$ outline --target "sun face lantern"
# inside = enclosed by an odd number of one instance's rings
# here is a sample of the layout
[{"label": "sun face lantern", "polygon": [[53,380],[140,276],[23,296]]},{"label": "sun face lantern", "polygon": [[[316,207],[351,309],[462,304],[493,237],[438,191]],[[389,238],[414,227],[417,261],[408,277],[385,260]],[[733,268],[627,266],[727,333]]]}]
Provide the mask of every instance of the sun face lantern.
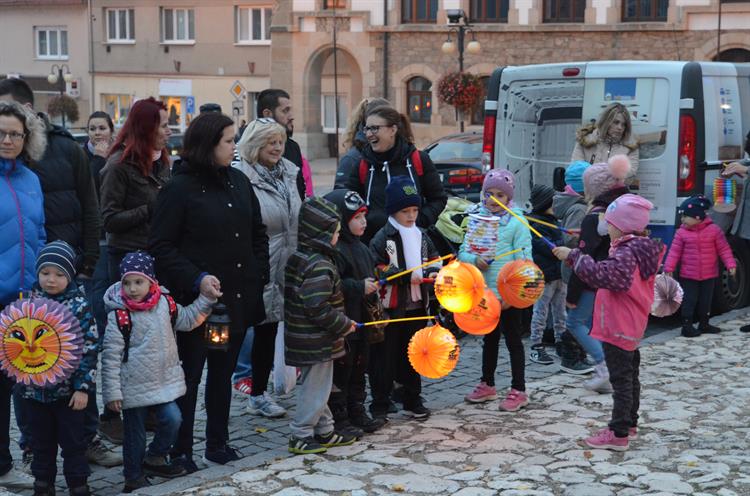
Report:
[{"label": "sun face lantern", "polygon": [[458,327],[469,334],[476,335],[483,335],[492,332],[497,326],[499,322],[501,313],[501,306],[499,301],[491,289],[486,288],[484,295],[478,304],[468,312],[454,314],[454,321]]},{"label": "sun face lantern", "polygon": [[229,347],[230,329],[231,321],[227,313],[227,309],[225,305],[221,303],[216,303],[213,307],[212,312],[206,320],[204,337],[206,341],[207,350],[227,351]]},{"label": "sun face lantern", "polygon": [[422,376],[435,379],[443,377],[452,371],[456,365],[461,351],[456,339],[451,332],[439,325],[435,325],[419,330],[411,339],[408,346],[408,356],[410,364]]},{"label": "sun face lantern", "polygon": [[502,267],[498,274],[497,281],[498,292],[503,300],[513,307],[518,308],[526,308],[533,305],[541,296],[544,290],[544,275],[540,268],[530,260],[515,260]]},{"label": "sun face lantern", "polygon": [[485,286],[482,274],[474,265],[454,260],[440,270],[435,281],[435,295],[442,306],[452,312],[464,313],[472,309],[482,298]]},{"label": "sun face lantern", "polygon": [[33,298],[10,303],[0,314],[0,368],[9,377],[19,383],[40,387],[49,387],[64,381],[77,369],[83,354],[83,334],[78,320],[67,307],[55,301],[44,298]]}]

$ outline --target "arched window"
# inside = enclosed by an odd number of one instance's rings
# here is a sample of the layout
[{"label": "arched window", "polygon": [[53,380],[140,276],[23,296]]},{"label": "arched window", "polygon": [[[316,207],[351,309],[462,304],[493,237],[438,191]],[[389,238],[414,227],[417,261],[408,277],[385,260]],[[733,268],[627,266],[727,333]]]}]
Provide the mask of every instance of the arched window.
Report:
[{"label": "arched window", "polygon": [[408,113],[409,117],[412,122],[426,123],[430,123],[431,117],[432,82],[427,79],[422,77],[413,77],[407,83],[407,97]]},{"label": "arched window", "polygon": [[482,88],[482,93],[471,115],[471,125],[483,125],[484,121],[484,107],[489,81],[489,76],[481,76],[480,80]]}]

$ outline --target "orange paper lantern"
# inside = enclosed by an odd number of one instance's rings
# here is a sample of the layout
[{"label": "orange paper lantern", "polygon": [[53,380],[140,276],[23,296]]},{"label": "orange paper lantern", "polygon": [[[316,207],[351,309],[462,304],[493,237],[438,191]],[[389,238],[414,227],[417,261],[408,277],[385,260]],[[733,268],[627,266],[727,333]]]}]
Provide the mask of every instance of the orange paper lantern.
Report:
[{"label": "orange paper lantern", "polygon": [[454,260],[440,270],[435,281],[435,295],[442,306],[451,312],[465,313],[472,309],[481,299],[484,294],[485,283],[482,274],[474,265]]},{"label": "orange paper lantern", "polygon": [[408,346],[408,357],[413,369],[423,376],[435,379],[443,377],[452,371],[456,365],[461,351],[456,339],[451,332],[439,325],[434,325],[420,330],[413,335]]},{"label": "orange paper lantern", "polygon": [[540,268],[530,260],[515,260],[502,267],[498,274],[497,283],[498,292],[503,300],[513,307],[518,308],[526,308],[534,304],[541,296],[544,290],[544,275]]},{"label": "orange paper lantern", "polygon": [[501,310],[501,306],[499,301],[491,289],[486,288],[484,295],[478,304],[468,312],[454,314],[454,319],[457,326],[461,329],[469,334],[476,335],[482,335],[490,333],[496,328],[500,318]]}]

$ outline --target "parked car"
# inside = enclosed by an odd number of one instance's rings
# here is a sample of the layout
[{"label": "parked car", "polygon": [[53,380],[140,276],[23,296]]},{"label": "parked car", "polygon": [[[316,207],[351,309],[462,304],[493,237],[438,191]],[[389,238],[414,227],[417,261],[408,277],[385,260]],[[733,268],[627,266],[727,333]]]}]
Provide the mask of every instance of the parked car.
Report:
[{"label": "parked car", "polygon": [[169,154],[170,166],[179,159],[182,152],[183,144],[183,134],[173,133],[169,138],[166,146]]},{"label": "parked car", "polygon": [[84,132],[72,132],[72,135],[78,144],[83,145],[88,142],[89,138],[88,133]]},{"label": "parked car", "polygon": [[424,150],[428,154],[435,165],[445,189],[449,195],[465,198],[473,202],[479,202],[484,175],[481,161],[482,157],[482,133],[468,132],[449,135],[441,138],[427,146]]}]

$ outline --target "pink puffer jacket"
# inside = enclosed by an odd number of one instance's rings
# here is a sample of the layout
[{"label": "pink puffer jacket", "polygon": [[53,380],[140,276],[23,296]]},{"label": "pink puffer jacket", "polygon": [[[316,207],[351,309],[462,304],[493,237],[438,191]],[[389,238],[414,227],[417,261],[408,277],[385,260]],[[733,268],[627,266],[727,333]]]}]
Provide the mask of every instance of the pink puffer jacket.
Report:
[{"label": "pink puffer jacket", "polygon": [[718,258],[720,257],[726,268],[731,270],[737,266],[729,245],[722,230],[707,216],[702,223],[689,227],[683,224],[677,231],[669,251],[664,268],[664,272],[673,272],[679,262],[680,265],[680,276],[685,279],[701,281],[718,277],[719,273],[718,266]]}]

